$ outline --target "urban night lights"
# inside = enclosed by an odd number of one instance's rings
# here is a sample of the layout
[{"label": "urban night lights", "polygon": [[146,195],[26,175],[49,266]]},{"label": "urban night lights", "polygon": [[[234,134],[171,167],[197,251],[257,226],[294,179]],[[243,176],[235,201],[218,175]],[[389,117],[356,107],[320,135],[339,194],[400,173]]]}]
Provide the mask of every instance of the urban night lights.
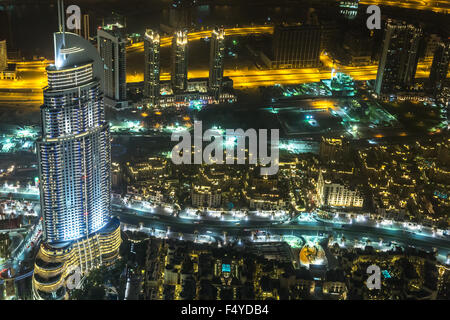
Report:
[{"label": "urban night lights", "polygon": [[[221,1],[203,0],[72,0],[0,0],[0,300],[115,300],[100,312],[113,311],[119,300],[146,300],[134,306],[163,312],[168,319],[237,317],[274,319],[292,307],[297,312],[301,306],[321,313],[352,305],[338,302],[326,309],[329,300],[450,300],[450,1],[276,0]],[[56,314],[52,307],[28,308],[40,313]],[[391,310],[368,306],[383,317]],[[414,310],[395,304],[392,309]],[[346,314],[364,316],[352,310]]]},{"label": "urban night lights", "polygon": [[[65,278],[75,266],[85,273],[103,263],[110,263],[117,253],[120,238],[117,221],[111,220],[110,186],[111,155],[109,127],[105,120],[101,82],[103,70],[101,60],[94,47],[78,35],[65,32],[62,26],[62,32],[55,33],[55,65],[47,67],[48,85],[44,91],[44,104],[41,108],[42,116],[42,137],[37,143],[39,163],[41,210],[44,240],[37,256],[33,280],[33,292],[35,298],[62,298],[65,294]],[[61,20],[65,16],[60,14]]]}]

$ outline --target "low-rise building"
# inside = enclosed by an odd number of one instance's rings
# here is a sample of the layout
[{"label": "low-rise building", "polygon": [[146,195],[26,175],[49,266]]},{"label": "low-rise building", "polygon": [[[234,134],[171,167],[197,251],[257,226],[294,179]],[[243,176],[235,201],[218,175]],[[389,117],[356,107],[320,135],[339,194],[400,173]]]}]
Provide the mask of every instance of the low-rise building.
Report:
[{"label": "low-rise building", "polygon": [[345,207],[355,207],[359,208],[363,207],[364,199],[357,190],[352,190],[346,186],[342,184],[338,183],[333,183],[330,181],[324,179],[322,172],[320,172],[319,177],[317,183],[317,190],[319,202],[322,206]]},{"label": "low-rise building", "polygon": [[222,198],[222,194],[221,189],[214,188],[210,186],[205,186],[193,185],[191,193],[192,206],[196,208],[208,207],[209,208],[215,208],[220,207]]}]

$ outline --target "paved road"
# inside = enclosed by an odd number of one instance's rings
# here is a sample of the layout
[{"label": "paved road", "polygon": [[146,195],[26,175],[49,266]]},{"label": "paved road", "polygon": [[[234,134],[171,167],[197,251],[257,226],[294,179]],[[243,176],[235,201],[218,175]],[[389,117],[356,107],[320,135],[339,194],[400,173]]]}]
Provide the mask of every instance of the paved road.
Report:
[{"label": "paved road", "polygon": [[287,224],[274,224],[269,221],[242,221],[237,226],[235,222],[217,221],[212,220],[204,221],[199,224],[194,223],[199,220],[182,219],[164,215],[137,214],[137,211],[125,209],[120,210],[116,209],[114,213],[120,218],[121,222],[134,225],[139,225],[139,223],[143,223],[145,227],[151,227],[164,230],[169,226],[175,232],[191,233],[196,230],[203,234],[208,231],[218,234],[222,234],[225,230],[228,235],[241,237],[247,235],[249,230],[262,230],[273,234],[302,236],[303,235],[309,235],[332,234],[336,236],[343,236],[348,239],[360,239],[367,236],[372,242],[378,242],[380,237],[385,241],[394,241],[402,245],[406,246],[410,245],[430,251],[434,248],[438,249],[439,254],[446,256],[450,251],[450,238],[438,237],[434,238],[405,231],[371,227],[357,224],[345,225],[338,225],[330,223],[320,222],[313,222],[299,223],[295,222]]}]

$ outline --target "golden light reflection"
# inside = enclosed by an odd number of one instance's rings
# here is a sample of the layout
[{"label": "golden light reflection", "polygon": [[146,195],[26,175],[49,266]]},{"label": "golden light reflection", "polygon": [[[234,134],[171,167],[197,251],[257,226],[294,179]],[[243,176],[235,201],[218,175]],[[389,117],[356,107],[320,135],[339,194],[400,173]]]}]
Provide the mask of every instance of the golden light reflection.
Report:
[{"label": "golden light reflection", "polygon": [[[224,76],[232,78],[235,88],[247,88],[263,86],[271,86],[275,84],[297,84],[313,82],[318,82],[323,79],[329,79],[331,74],[331,69],[328,63],[326,68],[319,69],[315,68],[295,69],[261,70],[249,70],[243,69],[235,70],[233,69],[224,71]],[[0,81],[0,89],[28,89],[33,91],[28,94],[33,95],[33,99],[42,99],[42,90],[47,84],[45,70],[41,65],[32,71],[18,71],[19,80],[4,80]],[[372,65],[359,67],[343,66],[336,66],[336,71],[345,73],[349,75],[355,80],[372,80],[376,79],[378,65]],[[418,64],[416,78],[428,78],[431,62],[423,62]],[[202,70],[192,70],[188,72],[188,78],[207,78],[209,73],[207,69]],[[131,83],[143,81],[143,73],[135,73],[131,74],[127,74],[127,82]],[[160,77],[161,81],[166,81],[170,80],[170,73],[162,73]]]},{"label": "golden light reflection", "polygon": [[381,5],[399,7],[409,9],[433,11],[437,13],[446,13],[446,14],[450,13],[450,0],[435,0],[431,1],[427,0],[399,0],[395,1],[391,0],[361,0],[360,3],[364,5]]},{"label": "golden light reflection", "polygon": [[[224,76],[232,78],[235,88],[254,88],[262,86],[271,86],[277,84],[297,84],[313,82],[318,82],[323,79],[329,79],[333,68],[338,72],[346,73],[356,80],[376,80],[378,65],[374,64],[368,66],[356,67],[336,65],[329,56],[322,54],[320,58],[323,65],[322,69],[315,68],[297,69],[263,70],[230,69],[224,71]],[[9,61],[17,64],[17,80],[0,80],[0,89],[12,89],[12,92],[0,94],[0,101],[42,101],[42,90],[47,84],[45,69],[49,64],[54,63],[50,60],[34,61]],[[254,26],[252,27],[231,28],[225,29],[225,34],[242,36],[254,34],[270,34],[274,32],[272,26]],[[363,1],[362,4],[382,4],[403,6],[404,5],[412,6],[421,4],[428,9],[432,7],[429,1],[409,0],[403,4],[398,1],[371,0]],[[419,63],[416,74],[416,78],[428,78],[432,60]],[[193,41],[210,36],[212,30],[199,31],[188,34],[189,41]],[[144,81],[143,72],[127,73],[127,82],[133,83]],[[207,78],[209,73],[207,69],[201,70],[190,70],[187,78]],[[143,42],[131,44],[127,49],[127,53],[143,51]],[[432,3],[441,8],[450,7],[450,1],[438,1]],[[161,46],[170,46],[172,37],[162,37]],[[160,80],[165,81],[170,80],[170,73],[161,73]],[[20,89],[20,92],[14,92],[14,89]],[[29,90],[27,93],[22,90]]]}]

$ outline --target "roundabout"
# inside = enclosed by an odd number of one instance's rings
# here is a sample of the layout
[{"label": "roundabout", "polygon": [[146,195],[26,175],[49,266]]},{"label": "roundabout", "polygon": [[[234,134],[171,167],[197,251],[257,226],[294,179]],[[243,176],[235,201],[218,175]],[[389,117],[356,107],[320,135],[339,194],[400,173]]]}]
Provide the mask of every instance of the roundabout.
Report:
[{"label": "roundabout", "polygon": [[324,249],[317,243],[307,242],[300,251],[299,256],[300,263],[304,266],[309,268],[310,265],[322,265],[327,264],[327,261]]}]

